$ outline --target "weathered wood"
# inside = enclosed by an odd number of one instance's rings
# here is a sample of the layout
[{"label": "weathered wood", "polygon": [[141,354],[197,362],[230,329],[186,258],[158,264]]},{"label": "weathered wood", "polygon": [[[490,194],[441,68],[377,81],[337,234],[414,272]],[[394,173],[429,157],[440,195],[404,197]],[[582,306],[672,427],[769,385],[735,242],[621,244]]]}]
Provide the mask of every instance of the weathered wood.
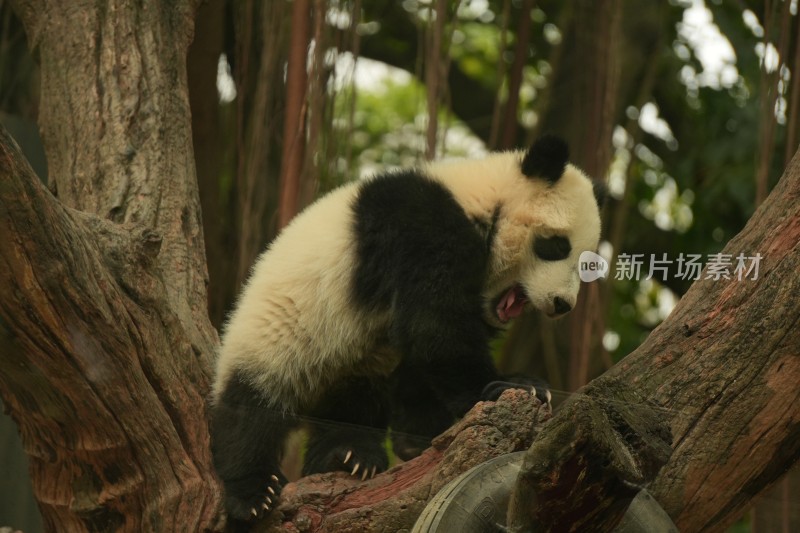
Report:
[{"label": "weathered wood", "polygon": [[219,491],[213,479],[204,411],[205,394],[209,387],[209,371],[195,342],[173,312],[156,264],[162,237],[144,226],[122,226],[64,207],[46,191],[3,129],[0,133],[0,315],[3,356],[0,360],[0,395],[19,428],[30,461],[33,486],[47,529],[55,531],[81,531],[116,528],[129,531],[166,530],[213,526],[218,519]]},{"label": "weathered wood", "polygon": [[[583,390],[589,396],[601,390],[608,405],[631,403],[630,391],[654,406],[659,419],[672,433],[672,454],[648,488],[674,520],[680,531],[724,531],[744,510],[751,499],[779,478],[800,456],[800,301],[797,297],[800,286],[800,155],[795,156],[777,187],[739,235],[729,242],[722,253],[730,255],[732,273],[738,255],[761,256],[757,279],[716,279],[706,277],[694,284],[664,323],[634,352]],[[531,523],[560,529],[545,507],[553,504],[552,491],[559,491],[566,509],[580,507],[601,480],[606,497],[629,498],[625,486],[632,470],[623,468],[612,475],[584,475],[580,480],[559,464],[559,455],[593,438],[606,439],[597,418],[564,408],[541,432],[531,450],[551,441],[556,445],[537,453],[544,465],[528,461],[520,478],[546,494],[534,491],[539,499],[529,510]],[[626,447],[610,445],[607,450],[589,450],[588,458],[617,462]],[[583,509],[585,514],[596,512],[607,498]],[[627,380],[632,390],[618,387]],[[592,469],[588,463],[581,465],[588,474]],[[586,531],[587,523],[572,522]]]},{"label": "weathered wood", "polygon": [[645,484],[652,480],[671,455],[670,435],[657,410],[627,384],[618,381],[589,385],[561,406],[557,417],[540,432],[527,452],[509,507],[508,529],[513,532],[542,531],[610,532],[621,519],[631,501]]},{"label": "weathered wood", "polygon": [[740,234],[730,241],[722,252],[731,255],[735,266],[737,254],[761,257],[757,279],[703,279],[694,283],[667,319],[638,349],[600,378],[599,383],[627,378],[640,393],[662,408],[662,416],[673,432],[673,455],[649,488],[682,531],[724,531],[744,510],[745,506],[800,458],[800,297],[800,156],[798,152],[768,199],[761,205]]},{"label": "weathered wood", "polygon": [[[0,394],[20,429],[30,461],[34,487],[48,529],[194,530],[220,527],[220,495],[211,470],[204,406],[215,336],[206,316],[205,270],[186,96],[185,52],[192,33],[193,2],[112,2],[18,0],[14,3],[42,65],[41,121],[57,201],[43,188],[3,131],[0,141]],[[762,256],[758,280],[704,280],[694,285],[669,318],[638,350],[600,379],[595,387],[627,379],[636,393],[654,403],[673,434],[673,453],[650,488],[682,530],[720,530],[732,521],[742,507],[800,457],[800,299],[796,298],[800,284],[800,163],[796,156],[780,183],[725,253]],[[312,493],[289,525],[319,522],[332,530],[366,529],[376,524],[408,524],[427,497],[456,472],[522,444],[505,440],[529,422],[531,412],[511,412],[496,422],[463,428],[458,461],[437,445],[426,458],[439,470],[424,469],[425,456],[367,483],[338,493],[327,508]],[[310,486],[287,488],[285,510],[292,513],[293,497]],[[542,429],[542,443],[563,426],[555,422]],[[334,474],[317,479],[343,481]]]},{"label": "weathered wood", "polygon": [[162,253],[156,257],[172,304],[186,327],[198,327],[192,335],[209,337],[202,341],[211,347],[216,340],[207,326],[208,317],[206,295],[207,274],[192,142],[186,68],[187,50],[193,36],[196,1],[191,0],[130,2],[119,0],[96,2],[89,0],[54,1],[44,0],[15,0],[11,2],[25,27],[30,49],[35,51],[40,62],[41,82],[39,125],[47,157],[51,190],[65,206],[122,223],[142,224],[162,234]]}]

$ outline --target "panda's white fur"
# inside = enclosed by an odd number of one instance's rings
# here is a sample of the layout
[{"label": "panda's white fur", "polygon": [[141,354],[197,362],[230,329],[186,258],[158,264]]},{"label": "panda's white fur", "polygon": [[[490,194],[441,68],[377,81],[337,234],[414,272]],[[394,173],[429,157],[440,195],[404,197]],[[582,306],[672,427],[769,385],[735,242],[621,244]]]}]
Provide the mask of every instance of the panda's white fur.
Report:
[{"label": "panda's white fur", "polygon": [[[357,206],[370,186],[380,187],[394,176],[389,174],[342,186],[323,197],[296,217],[259,258],[224,329],[212,395],[212,443],[217,469],[226,486],[228,511],[235,519],[248,519],[271,507],[272,498],[261,506],[257,490],[279,491],[277,462],[283,437],[294,416],[319,412],[339,414],[335,407],[327,408],[331,394],[343,401],[343,409],[366,409],[356,391],[334,392],[343,380],[355,379],[361,385],[389,376],[407,356],[397,342],[397,305],[361,305],[355,295],[359,265],[364,262]],[[566,161],[566,147],[549,139],[527,151],[495,153],[483,159],[432,163],[401,177],[414,187],[442,187],[455,201],[456,211],[440,199],[444,216],[464,219],[461,228],[471,221],[481,227],[488,247],[482,285],[478,290],[483,323],[499,329],[520,312],[520,300],[552,317],[574,306],[579,288],[578,257],[582,251],[596,249],[600,233],[599,211],[594,182]],[[346,448],[342,435],[331,433],[315,444],[324,450],[312,453],[319,460],[311,471],[327,470],[332,459],[346,463],[359,443]],[[464,373],[473,385],[494,378],[486,346],[480,346],[475,355],[466,354]],[[557,237],[568,243],[568,253],[557,260],[544,260],[534,252],[534,239]],[[374,445],[360,450],[364,469],[386,467]],[[448,417],[476,400],[478,391],[471,391],[441,416]],[[461,392],[458,376],[433,376],[446,381],[443,390]],[[436,258],[425,257],[416,268],[437,268]],[[542,166],[544,178],[524,174],[522,169]],[[382,409],[373,423],[386,426]],[[522,163],[526,156],[535,155],[534,163]],[[439,241],[457,250],[458,244],[444,240]],[[410,367],[417,368],[421,362],[419,354]],[[349,419],[345,421],[368,424],[360,418]],[[409,304],[425,310],[425,302]],[[428,351],[437,352],[436,338]],[[367,212],[382,216],[377,208]],[[362,401],[372,401],[366,392]]]},{"label": "panda's white fur", "polygon": [[233,370],[239,370],[251,376],[255,385],[274,392],[270,397],[273,408],[296,411],[308,407],[326,387],[326,380],[341,374],[341,368],[357,368],[365,363],[362,359],[374,345],[374,340],[389,319],[389,312],[378,315],[362,312],[353,307],[349,285],[355,261],[355,242],[351,229],[349,205],[354,201],[358,184],[352,183],[336,189],[292,220],[257,261],[233,313],[228,320],[220,348],[214,389],[215,398],[223,388]]},{"label": "panda's white fur", "polygon": [[[234,311],[228,320],[220,349],[214,388],[215,398],[234,369],[242,370],[280,399],[279,409],[300,410],[317,399],[316,393],[325,389],[325,380],[338,375],[341,369],[363,366],[365,372],[393,370],[399,355],[386,348],[390,358],[371,357],[375,340],[387,326],[391,313],[365,313],[353,307],[349,285],[356,254],[349,207],[355,199],[360,182],[353,182],[336,189],[296,217],[258,259]],[[523,151],[494,153],[481,160],[460,160],[437,162],[423,167],[427,174],[447,187],[470,218],[491,218],[495,206],[502,202],[504,214],[498,221],[497,233],[484,294],[486,319],[498,327],[504,327],[491,306],[497,295],[517,282],[521,283],[535,308],[553,317],[553,297],[563,297],[571,307],[575,304],[580,283],[577,258],[582,251],[596,249],[600,233],[600,220],[591,180],[570,163],[554,187],[544,181],[532,181],[518,169]],[[566,235],[573,245],[569,260],[556,262],[537,260],[530,244],[533,235]]]}]

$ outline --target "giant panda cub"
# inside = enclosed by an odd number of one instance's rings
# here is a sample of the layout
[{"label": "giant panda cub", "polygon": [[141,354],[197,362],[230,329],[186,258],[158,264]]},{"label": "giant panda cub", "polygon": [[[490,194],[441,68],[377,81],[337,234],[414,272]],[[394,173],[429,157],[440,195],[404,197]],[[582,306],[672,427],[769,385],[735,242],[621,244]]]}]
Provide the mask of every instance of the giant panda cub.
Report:
[{"label": "giant panda cub", "polygon": [[434,437],[480,400],[483,388],[498,378],[487,347],[493,334],[530,307],[554,318],[571,310],[579,291],[578,256],[584,250],[596,250],[600,233],[600,186],[568,162],[567,145],[555,137],[542,137],[526,151],[495,153],[484,159],[434,163],[416,169],[388,172],[340,187],[314,203],[293,220],[258,259],[224,330],[211,401],[212,450],[215,467],[225,487],[227,513],[235,520],[253,520],[274,508],[284,479],[279,467],[285,437],[302,416],[332,422],[312,425],[303,474],[341,470],[362,478],[386,469],[385,429]]}]

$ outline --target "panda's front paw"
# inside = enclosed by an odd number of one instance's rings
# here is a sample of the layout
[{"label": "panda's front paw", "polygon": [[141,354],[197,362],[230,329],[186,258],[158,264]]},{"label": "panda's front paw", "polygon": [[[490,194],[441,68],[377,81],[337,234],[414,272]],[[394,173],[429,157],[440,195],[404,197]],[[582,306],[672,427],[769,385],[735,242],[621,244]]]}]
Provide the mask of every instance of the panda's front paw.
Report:
[{"label": "panda's front paw", "polygon": [[350,468],[350,475],[354,477],[361,477],[362,482],[368,478],[372,479],[377,473],[385,470],[388,465],[385,459],[385,454],[373,455],[370,458],[370,455],[355,456],[352,450],[348,450],[343,460],[346,470]]},{"label": "panda's front paw", "polygon": [[493,381],[486,385],[481,394],[481,400],[486,401],[496,401],[505,390],[512,389],[522,389],[528,391],[544,404],[551,404],[552,397],[549,386],[544,380],[523,376],[511,376],[509,377],[504,377],[503,380]]},{"label": "panda's front paw", "polygon": [[236,521],[247,522],[261,519],[272,511],[277,505],[280,492],[285,481],[282,475],[271,475],[266,482],[252,478],[231,483],[225,485],[226,498],[225,503],[228,516]]},{"label": "panda's front paw", "polygon": [[307,454],[303,475],[307,475],[315,473],[337,471],[344,471],[352,476],[365,480],[373,477],[378,473],[383,472],[388,466],[388,459],[385,451],[382,446],[346,446],[342,445],[331,448],[323,454]]}]

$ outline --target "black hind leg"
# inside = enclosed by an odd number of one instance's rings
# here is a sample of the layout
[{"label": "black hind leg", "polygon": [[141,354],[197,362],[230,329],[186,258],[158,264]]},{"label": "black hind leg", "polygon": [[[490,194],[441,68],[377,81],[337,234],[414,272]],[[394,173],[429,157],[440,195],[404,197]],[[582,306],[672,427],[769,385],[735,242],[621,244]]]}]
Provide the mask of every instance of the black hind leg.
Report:
[{"label": "black hind leg", "polygon": [[362,377],[352,377],[344,380],[322,398],[313,413],[314,419],[310,421],[310,436],[302,475],[334,471],[346,471],[352,475],[365,479],[385,470],[389,464],[384,444],[388,420],[386,382],[382,379],[370,379]]},{"label": "black hind leg", "polygon": [[391,411],[390,426],[392,430],[392,444],[394,453],[404,461],[415,457],[430,446],[432,438],[440,434],[453,423],[454,417],[447,409],[428,378],[425,369],[407,361],[403,361],[393,374],[391,380]]},{"label": "black hind leg", "polygon": [[284,443],[287,435],[293,425],[293,420],[282,413],[267,408],[265,396],[238,376],[234,375],[211,409],[210,427],[212,452],[215,468],[224,485],[228,518],[237,521],[249,521],[261,517],[276,506],[280,490],[286,481],[279,468]]}]

